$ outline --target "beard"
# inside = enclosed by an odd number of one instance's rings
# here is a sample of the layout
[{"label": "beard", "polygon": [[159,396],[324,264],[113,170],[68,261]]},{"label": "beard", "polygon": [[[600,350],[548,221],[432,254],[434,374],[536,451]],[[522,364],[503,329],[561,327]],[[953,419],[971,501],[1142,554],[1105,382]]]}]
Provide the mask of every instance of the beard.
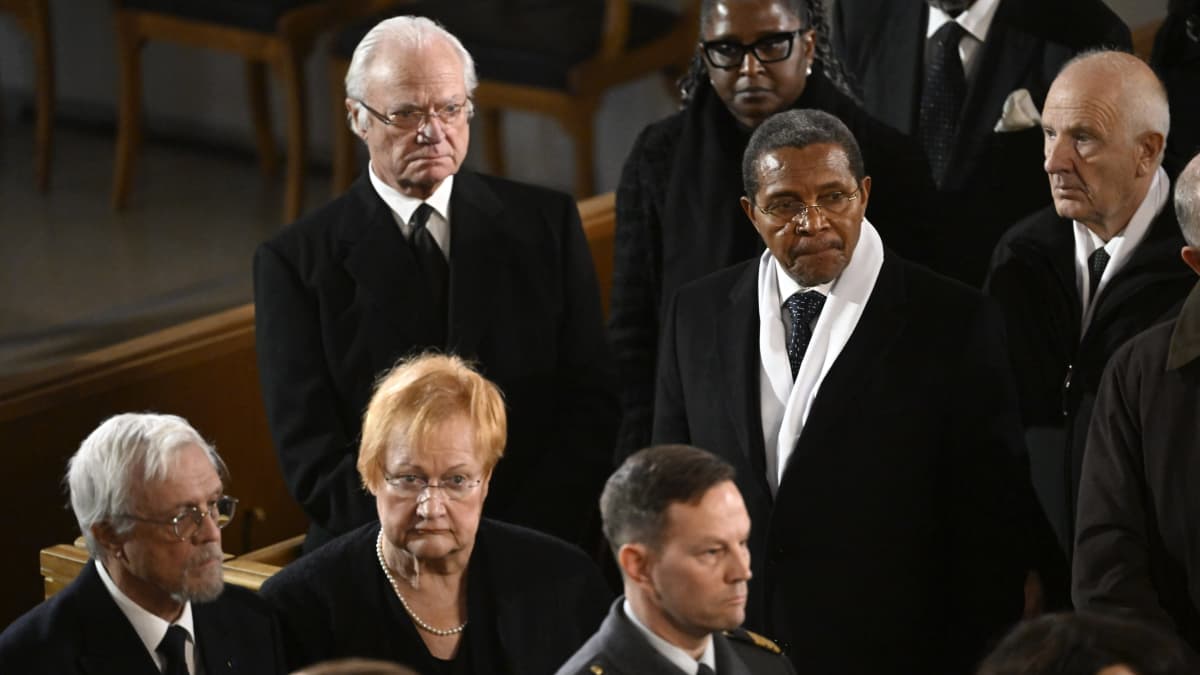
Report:
[{"label": "beard", "polygon": [[929,6],[940,10],[953,17],[955,17],[959,14],[968,9],[974,4],[975,0],[925,0]]},{"label": "beard", "polygon": [[[199,551],[190,559],[182,572],[179,590],[171,596],[181,603],[189,601],[197,603],[211,602],[219,597],[223,591],[223,571],[220,563],[224,557],[219,544],[214,544]],[[206,565],[215,560],[217,565]]]}]

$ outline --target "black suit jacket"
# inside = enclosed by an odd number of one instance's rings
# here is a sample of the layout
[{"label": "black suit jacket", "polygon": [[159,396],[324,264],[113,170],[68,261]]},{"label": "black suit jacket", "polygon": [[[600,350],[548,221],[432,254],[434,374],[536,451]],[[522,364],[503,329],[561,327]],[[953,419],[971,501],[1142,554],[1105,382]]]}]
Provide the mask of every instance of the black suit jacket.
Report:
[{"label": "black suit jacket", "polygon": [[258,248],[254,263],[258,360],[264,401],[286,482],[313,522],[308,548],[375,518],[374,500],[363,491],[355,466],[361,422],[375,379],[402,357],[430,349],[452,352],[476,361],[482,373],[502,388],[509,412],[507,449],[492,478],[487,513],[578,541],[611,465],[617,411],[594,270],[573,200],[557,192],[464,171],[456,175],[451,197],[449,319],[446,343],[437,342],[432,310],[413,251],[365,175],[347,193]]},{"label": "black suit jacket", "polygon": [[759,397],[757,259],[724,270],[681,289],[665,321],[654,429],[655,442],[687,442],[730,460],[752,519],[752,569],[747,626],[778,639],[799,667],[820,673],[967,672],[984,651],[985,640],[1019,617],[1022,601],[1022,531],[1029,506],[1019,475],[1020,440],[998,313],[976,292],[888,254],[857,327],[823,381],[775,497],[768,489]]},{"label": "black suit jacket", "polygon": [[[624,596],[613,603],[600,629],[557,671],[557,675],[589,675],[602,672],[611,675],[694,675],[694,671],[687,674],[664,657],[654,648],[626,615],[623,609]],[[725,675],[794,675],[795,671],[791,665],[769,641],[740,629],[712,634],[716,667],[714,672]]]},{"label": "black suit jacket", "polygon": [[[467,573],[468,624],[460,650],[467,650],[472,674],[549,675],[587,639],[600,623],[611,594],[594,563],[574,547],[540,533],[484,518],[479,526]],[[284,568],[262,586],[262,595],[278,612],[285,636],[290,667],[298,668],[320,661],[344,657],[377,658],[409,664],[420,672],[434,672],[428,652],[380,567],[375,548],[380,526],[376,523],[360,527]]]},{"label": "black suit jacket", "polygon": [[[0,673],[28,675],[160,675],[160,671],[134,629],[106,589],[93,561],[89,561],[80,574],[69,586],[21,617],[0,634]],[[205,672],[209,675],[239,674],[262,675],[285,672],[280,634],[269,607],[253,593],[228,584],[219,599],[208,603],[192,603],[196,641]]]},{"label": "black suit jacket", "polygon": [[[926,246],[915,260],[975,286],[982,284],[991,252],[1003,232],[1017,220],[1052,202],[1042,164],[1042,133],[1037,125],[1020,131],[995,132],[1006,98],[1015,90],[1026,88],[1040,111],[1051,83],[1064,62],[1083,49],[1102,46],[1131,48],[1129,28],[1100,0],[1001,0],[979,53],[960,118],[955,151],[950,160],[946,183],[938,190],[929,179],[927,193],[913,196],[930,207],[925,215]],[[922,84],[928,6],[919,0],[840,0],[834,3],[834,45],[861,88],[866,111],[902,132],[916,136]]]}]

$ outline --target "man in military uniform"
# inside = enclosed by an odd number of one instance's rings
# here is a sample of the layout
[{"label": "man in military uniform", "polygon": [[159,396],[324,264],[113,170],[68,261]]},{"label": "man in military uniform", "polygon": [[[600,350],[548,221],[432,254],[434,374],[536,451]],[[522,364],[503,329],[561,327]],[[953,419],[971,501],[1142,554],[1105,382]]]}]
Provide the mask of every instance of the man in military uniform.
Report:
[{"label": "man in military uniform", "polygon": [[608,480],[600,502],[604,531],[622,573],[625,595],[614,603],[599,630],[559,670],[557,675],[590,674],[691,675],[794,674],[794,669],[773,641],[740,628],[745,616],[748,582],[751,576],[748,544],[751,522],[743,500],[735,484],[733,466],[712,454],[689,446],[669,445],[649,448],[630,456]]}]

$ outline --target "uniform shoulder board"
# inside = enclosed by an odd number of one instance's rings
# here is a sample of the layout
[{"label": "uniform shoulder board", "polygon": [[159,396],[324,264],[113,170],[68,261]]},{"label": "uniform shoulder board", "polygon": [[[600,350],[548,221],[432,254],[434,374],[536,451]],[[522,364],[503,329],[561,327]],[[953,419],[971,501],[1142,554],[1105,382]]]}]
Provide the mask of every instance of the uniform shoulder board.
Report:
[{"label": "uniform shoulder board", "polygon": [[724,631],[724,635],[729,638],[745,643],[751,644],[774,654],[782,654],[782,651],[778,645],[769,638],[743,628],[738,628],[731,631]]}]

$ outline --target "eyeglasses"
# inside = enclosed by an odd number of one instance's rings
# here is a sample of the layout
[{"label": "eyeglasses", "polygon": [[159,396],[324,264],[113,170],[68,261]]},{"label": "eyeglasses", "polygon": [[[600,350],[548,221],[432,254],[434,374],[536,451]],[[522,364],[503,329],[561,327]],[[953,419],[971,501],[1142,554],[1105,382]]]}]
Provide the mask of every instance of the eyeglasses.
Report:
[{"label": "eyeglasses", "polygon": [[432,483],[426,478],[412,474],[405,474],[393,476],[384,472],[384,481],[402,497],[411,498],[417,498],[427,489],[441,489],[444,496],[451,500],[461,500],[467,497],[483,480],[478,478],[473,479],[463,475],[454,475],[447,477],[436,483]]},{"label": "eyeglasses", "polygon": [[228,496],[223,496],[206,504],[207,509],[203,511],[194,506],[187,507],[174,517],[166,520],[148,518],[125,513],[124,517],[137,521],[165,525],[171,525],[174,533],[180,540],[187,540],[196,534],[202,526],[206,518],[211,517],[219,529],[225,528],[235,515],[238,499]]},{"label": "eyeglasses", "polygon": [[765,207],[756,207],[761,213],[786,222],[790,222],[800,218],[807,220],[810,209],[814,209],[827,215],[839,215],[845,213],[852,202],[858,199],[861,195],[861,187],[852,192],[833,192],[818,198],[816,203],[811,205],[806,204],[802,201],[794,199],[783,199],[769,204]]},{"label": "eyeglasses", "polygon": [[452,102],[442,106],[428,110],[415,107],[406,107],[386,115],[374,109],[360,99],[356,99],[359,104],[373,116],[378,119],[386,125],[409,131],[419,129],[435,117],[445,125],[450,125],[456,123],[465,115],[469,118],[473,111],[473,106],[470,99],[460,102]]},{"label": "eyeglasses", "polygon": [[718,69],[732,69],[741,66],[747,52],[752,52],[761,64],[784,61],[790,57],[793,49],[795,36],[808,29],[802,28],[796,30],[768,35],[748,44],[725,40],[718,40],[702,42],[700,44],[709,64]]}]

